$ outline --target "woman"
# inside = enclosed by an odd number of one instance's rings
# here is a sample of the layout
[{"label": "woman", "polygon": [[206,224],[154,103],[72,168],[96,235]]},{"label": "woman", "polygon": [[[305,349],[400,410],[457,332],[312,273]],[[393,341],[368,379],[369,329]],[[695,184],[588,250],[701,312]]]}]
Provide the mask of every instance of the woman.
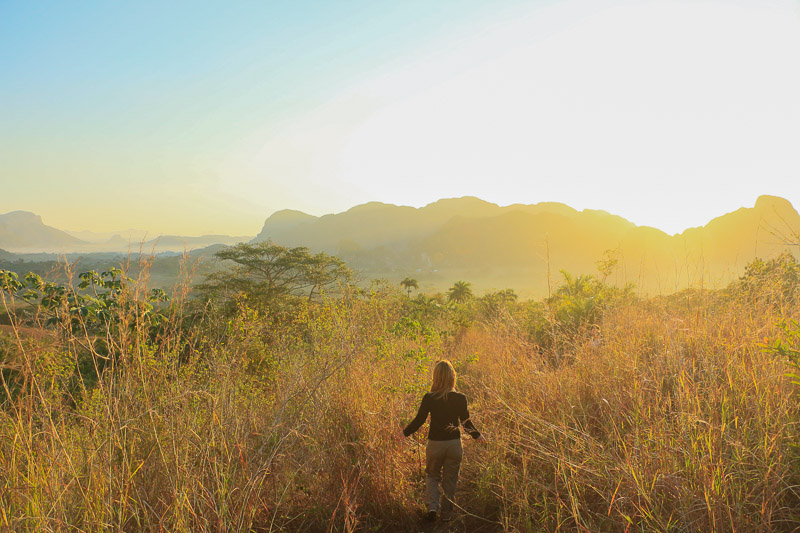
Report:
[{"label": "woman", "polygon": [[403,431],[403,435],[407,437],[416,432],[425,421],[430,413],[431,417],[426,453],[426,503],[428,511],[426,518],[431,521],[435,520],[440,509],[440,501],[439,482],[441,481],[444,497],[441,507],[442,519],[449,519],[452,512],[454,496],[463,454],[460,436],[459,425],[463,425],[464,429],[475,439],[483,443],[487,441],[474,426],[469,417],[466,396],[455,391],[456,374],[452,365],[448,360],[438,361],[434,369],[431,391],[424,395],[416,417]]}]

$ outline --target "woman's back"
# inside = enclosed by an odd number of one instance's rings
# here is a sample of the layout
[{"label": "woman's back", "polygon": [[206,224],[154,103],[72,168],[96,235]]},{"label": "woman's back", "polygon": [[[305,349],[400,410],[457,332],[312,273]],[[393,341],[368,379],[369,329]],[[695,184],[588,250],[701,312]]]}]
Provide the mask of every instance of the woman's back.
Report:
[{"label": "woman's back", "polygon": [[431,418],[428,440],[440,441],[456,439],[460,438],[459,426],[463,425],[465,429],[472,437],[477,439],[480,435],[470,420],[466,397],[460,393],[452,391],[445,394],[426,393],[423,398],[417,415],[403,432],[407,436],[417,431],[427,418],[429,413]]}]

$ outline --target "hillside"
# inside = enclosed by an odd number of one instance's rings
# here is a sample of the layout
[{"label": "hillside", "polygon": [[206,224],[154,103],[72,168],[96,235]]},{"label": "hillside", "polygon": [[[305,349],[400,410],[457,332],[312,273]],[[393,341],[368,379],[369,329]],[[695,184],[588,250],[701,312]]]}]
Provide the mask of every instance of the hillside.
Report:
[{"label": "hillside", "polygon": [[179,252],[186,250],[195,250],[204,248],[214,245],[232,245],[241,242],[246,242],[252,238],[251,236],[208,235],[204,235],[195,237],[189,236],[165,235],[147,241],[142,245],[144,250],[149,250],[153,249],[158,252],[168,251]]},{"label": "hillside", "polygon": [[85,245],[85,242],[60,230],[44,224],[40,215],[24,211],[14,211],[0,215],[0,247],[8,251],[23,252],[54,251],[60,251]]},{"label": "hillside", "polygon": [[691,285],[720,286],[739,274],[746,263],[757,256],[770,257],[788,248],[785,243],[800,233],[800,216],[788,201],[774,196],[761,196],[752,208],[742,208],[714,219],[705,226],[691,229],[672,236],[654,228],[640,227],[621,217],[599,210],[578,211],[560,203],[518,204],[503,207],[471,197],[442,200],[418,209],[374,202],[355,207],[343,213],[315,217],[296,211],[279,211],[267,219],[255,242],[270,240],[279,244],[300,246],[339,255],[370,277],[387,277],[393,281],[412,274],[426,290],[443,290],[456,279],[468,279],[479,289],[512,287],[529,296],[541,295],[546,289],[548,273],[553,280],[560,270],[585,273],[595,271],[595,263],[610,249],[620,262],[613,281],[620,284],[634,283],[647,293],[666,293]]}]

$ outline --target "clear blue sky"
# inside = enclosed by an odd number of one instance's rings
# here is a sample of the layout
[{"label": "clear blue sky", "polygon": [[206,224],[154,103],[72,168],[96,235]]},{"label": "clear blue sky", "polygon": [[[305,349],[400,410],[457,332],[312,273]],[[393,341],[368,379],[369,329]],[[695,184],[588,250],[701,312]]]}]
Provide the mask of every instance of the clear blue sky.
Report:
[{"label": "clear blue sky", "polygon": [[106,230],[139,227],[153,232],[254,234],[271,211],[290,207],[321,215],[372,200],[420,206],[442,197],[474,195],[499,203],[559,201],[581,208],[602,208],[673,233],[754,201],[759,194],[776,194],[800,205],[800,17],[796,1],[627,1],[473,2],[466,1],[350,2],[0,2],[0,212],[22,209],[40,213],[49,224],[68,229]]}]

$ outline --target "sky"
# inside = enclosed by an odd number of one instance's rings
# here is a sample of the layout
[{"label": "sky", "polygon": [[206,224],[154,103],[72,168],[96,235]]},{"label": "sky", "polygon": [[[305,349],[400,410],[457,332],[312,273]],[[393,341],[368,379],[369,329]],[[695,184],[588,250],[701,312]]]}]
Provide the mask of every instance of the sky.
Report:
[{"label": "sky", "polygon": [[137,228],[157,234],[210,234],[255,235],[271,212],[289,208],[317,215],[340,212],[370,200],[419,207],[442,198],[475,196],[501,205],[558,201],[579,209],[602,209],[673,234],[754,202],[760,194],[783,196],[800,209],[800,3],[796,0],[592,0],[510,1],[438,0],[393,2],[355,1],[239,1],[33,2],[0,0],[0,213],[22,209],[40,214],[47,224],[69,230],[106,231]]}]

